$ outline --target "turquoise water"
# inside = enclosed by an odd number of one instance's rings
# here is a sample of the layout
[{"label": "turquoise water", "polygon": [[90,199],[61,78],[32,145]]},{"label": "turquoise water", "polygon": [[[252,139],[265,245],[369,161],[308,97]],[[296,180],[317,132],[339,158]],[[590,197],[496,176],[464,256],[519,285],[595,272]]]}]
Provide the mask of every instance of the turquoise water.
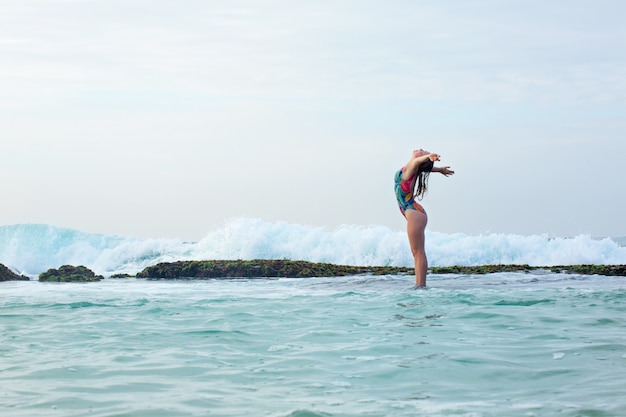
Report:
[{"label": "turquoise water", "polygon": [[626,281],[622,278],[552,274],[517,274],[477,276],[429,276],[429,290],[412,290],[410,276],[305,279],[210,281],[178,281],[108,280],[92,284],[48,284],[33,282],[9,282],[0,284],[0,416],[10,416],[292,416],[626,416]]}]

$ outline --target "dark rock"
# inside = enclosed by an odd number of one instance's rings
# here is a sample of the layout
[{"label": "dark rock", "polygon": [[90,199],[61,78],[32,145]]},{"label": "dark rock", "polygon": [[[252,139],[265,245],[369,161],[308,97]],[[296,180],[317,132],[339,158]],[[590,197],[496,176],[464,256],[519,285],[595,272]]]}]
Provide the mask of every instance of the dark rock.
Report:
[{"label": "dark rock", "polygon": [[593,275],[616,276],[626,276],[626,265],[595,265],[583,264],[581,265],[557,266],[550,267],[551,272],[556,272],[574,274]]},{"label": "dark rock", "polygon": [[109,277],[115,279],[131,278],[135,278],[135,275],[131,275],[126,273],[122,273],[118,274],[114,274]]},{"label": "dark rock", "polygon": [[429,272],[436,274],[486,274],[502,272],[529,272],[536,269],[541,269],[541,267],[533,267],[526,265],[497,264],[495,265],[463,266],[457,266],[435,267],[430,268]]},{"label": "dark rock", "polygon": [[383,267],[369,267],[338,265],[326,263],[316,263],[304,261],[278,260],[213,260],[209,261],[181,261],[170,263],[162,263],[145,268],[142,272],[137,274],[137,278],[160,279],[199,279],[222,278],[273,278],[284,277],[295,278],[340,276],[364,274],[379,275],[413,273],[413,268]]},{"label": "dark rock", "polygon": [[25,280],[29,280],[29,278],[21,275],[16,274],[3,264],[0,264],[0,281],[8,281]]},{"label": "dark rock", "polygon": [[544,266],[514,265],[493,265],[437,267],[430,268],[430,272],[437,274],[485,274],[503,272],[529,272],[539,270],[548,270],[554,273],[565,273],[570,274],[593,275],[616,276],[626,276],[626,265],[593,265],[583,264],[581,265],[553,266],[548,267]]},{"label": "dark rock", "polygon": [[[372,267],[339,265],[326,263],[318,263],[303,261],[279,260],[211,260],[209,261],[181,261],[169,263],[162,263],[148,267],[136,275],[137,278],[160,279],[199,279],[222,278],[271,278],[284,277],[295,278],[340,276],[366,274],[373,275],[413,275],[413,268],[401,267],[378,266]],[[593,274],[615,276],[626,276],[626,265],[577,265],[545,267],[540,266],[499,264],[495,265],[431,267],[428,273],[437,274],[489,274],[503,272],[515,272],[526,273],[538,270],[549,270],[553,272],[576,274]]]},{"label": "dark rock", "polygon": [[95,273],[89,269],[83,266],[78,266],[64,265],[57,269],[53,268],[39,275],[39,282],[90,282],[99,281],[104,278],[99,275],[95,275]]},{"label": "dark rock", "polygon": [[[113,275],[112,278],[185,279],[264,278],[273,278],[286,277],[291,278],[324,277],[356,275],[414,275],[413,268],[402,267],[376,266],[371,267],[339,265],[327,263],[318,263],[303,261],[279,260],[210,260],[206,261],[180,261],[149,266],[135,276],[124,274]],[[503,272],[513,272],[526,273],[538,270],[544,270],[556,273],[615,276],[626,276],[626,265],[575,265],[543,267],[539,266],[498,264],[498,265],[430,267],[429,273],[436,274],[489,274]],[[83,266],[77,267],[66,265],[56,269],[51,269],[39,276],[40,282],[87,282],[102,280],[103,276],[97,276],[90,270]],[[14,274],[7,268],[0,264],[0,281],[5,280],[7,275],[15,279],[29,279]]]}]

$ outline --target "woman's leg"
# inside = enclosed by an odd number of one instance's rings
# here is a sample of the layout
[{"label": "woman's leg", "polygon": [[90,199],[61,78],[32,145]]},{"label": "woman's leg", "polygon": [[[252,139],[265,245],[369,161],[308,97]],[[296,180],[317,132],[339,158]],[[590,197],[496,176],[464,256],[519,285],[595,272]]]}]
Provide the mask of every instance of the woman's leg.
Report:
[{"label": "woman's leg", "polygon": [[404,212],[407,220],[407,230],[410,247],[414,258],[416,285],[422,287],[426,286],[426,277],[428,265],[425,250],[425,229],[427,222],[427,215],[423,212],[409,209]]}]

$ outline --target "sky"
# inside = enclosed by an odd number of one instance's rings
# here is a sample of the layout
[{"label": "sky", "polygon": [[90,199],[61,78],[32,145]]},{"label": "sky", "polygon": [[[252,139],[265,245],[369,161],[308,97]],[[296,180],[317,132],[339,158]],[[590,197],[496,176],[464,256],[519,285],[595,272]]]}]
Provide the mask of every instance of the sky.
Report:
[{"label": "sky", "polygon": [[441,163],[457,171],[453,177],[432,174],[423,204],[429,215],[428,230],[445,233],[626,236],[626,87],[626,3],[621,0],[475,0],[421,1],[321,0],[313,2],[278,0],[0,0],[0,224],[44,223],[91,232],[130,236],[197,240],[234,217],[335,228],[344,225],[382,225],[398,231],[406,228],[393,194],[393,175],[419,147],[441,155]]}]

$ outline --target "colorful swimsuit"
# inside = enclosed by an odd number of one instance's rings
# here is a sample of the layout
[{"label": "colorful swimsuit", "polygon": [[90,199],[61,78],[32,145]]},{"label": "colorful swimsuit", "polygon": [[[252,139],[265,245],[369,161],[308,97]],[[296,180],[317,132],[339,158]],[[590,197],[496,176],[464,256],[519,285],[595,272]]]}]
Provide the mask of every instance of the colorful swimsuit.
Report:
[{"label": "colorful swimsuit", "polygon": [[408,210],[416,210],[426,214],[424,208],[413,199],[414,176],[406,180],[402,180],[402,176],[404,167],[395,173],[395,192],[400,211],[406,218],[405,211]]}]

